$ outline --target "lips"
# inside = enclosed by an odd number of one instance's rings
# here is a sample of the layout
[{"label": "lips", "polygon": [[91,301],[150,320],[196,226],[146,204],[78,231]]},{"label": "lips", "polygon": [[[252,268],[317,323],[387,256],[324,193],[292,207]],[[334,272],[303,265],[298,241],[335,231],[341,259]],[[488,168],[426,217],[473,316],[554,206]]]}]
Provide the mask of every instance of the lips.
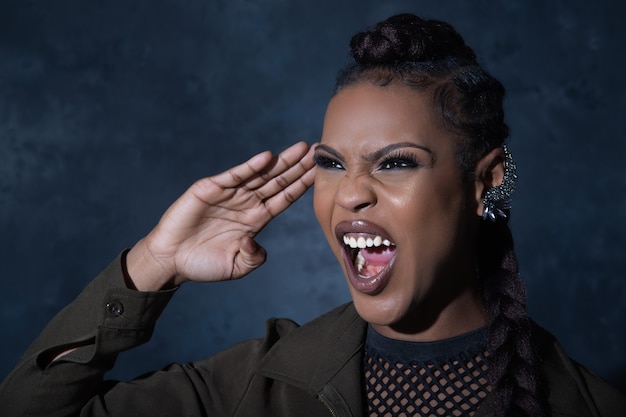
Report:
[{"label": "lips", "polygon": [[343,259],[348,280],[357,291],[370,295],[379,294],[388,284],[391,270],[395,260],[396,248],[395,244],[386,231],[379,226],[365,221],[340,222],[336,227],[335,232],[342,249]]}]

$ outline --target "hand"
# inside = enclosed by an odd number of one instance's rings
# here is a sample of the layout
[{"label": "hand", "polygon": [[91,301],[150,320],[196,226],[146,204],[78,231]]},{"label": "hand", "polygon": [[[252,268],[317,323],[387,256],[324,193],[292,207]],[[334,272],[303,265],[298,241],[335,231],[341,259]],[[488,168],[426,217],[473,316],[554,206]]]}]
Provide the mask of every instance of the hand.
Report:
[{"label": "hand", "polygon": [[275,157],[268,151],[258,154],[247,161],[220,174],[197,181],[168,209],[155,228],[129,251],[126,258],[128,274],[138,290],[157,290],[167,285],[178,285],[186,281],[219,281],[241,278],[261,265],[266,260],[266,251],[253,240],[266,224],[296,201],[314,182],[314,164],[312,158],[312,148],[302,141],[290,147]]}]

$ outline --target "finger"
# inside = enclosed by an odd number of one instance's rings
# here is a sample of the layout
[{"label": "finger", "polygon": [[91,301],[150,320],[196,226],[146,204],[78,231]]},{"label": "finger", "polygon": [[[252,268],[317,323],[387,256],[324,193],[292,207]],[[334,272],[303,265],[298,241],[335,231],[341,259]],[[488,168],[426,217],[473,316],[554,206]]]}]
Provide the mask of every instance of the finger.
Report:
[{"label": "finger", "polygon": [[[255,193],[260,200],[266,200],[273,197],[273,196],[286,190],[294,183],[300,180],[302,176],[306,175],[314,166],[313,155],[314,151],[313,148],[309,148],[307,153],[303,155],[293,164],[289,161],[291,165],[287,170],[276,176],[261,187],[257,189]],[[301,187],[297,186],[295,187],[299,189]],[[304,191],[308,188],[309,184]]]},{"label": "finger", "polygon": [[254,190],[265,185],[267,183],[291,168],[301,160],[306,155],[310,148],[306,142],[298,142],[283,151],[273,159],[271,163],[267,164],[265,168],[255,177],[250,179],[246,184],[246,189]]},{"label": "finger", "polygon": [[265,169],[272,160],[272,154],[268,151],[264,151],[254,156],[247,161],[226,171],[209,178],[211,182],[224,189],[237,187],[257,176]]},{"label": "finger", "polygon": [[254,241],[251,237],[244,237],[242,243],[241,249],[236,256],[234,261],[233,278],[240,278],[262,265],[265,261],[267,255],[265,249]]},{"label": "finger", "polygon": [[281,191],[265,201],[265,206],[272,217],[275,217],[300,198],[314,182],[315,174],[315,166],[312,166],[287,187],[281,190]]}]

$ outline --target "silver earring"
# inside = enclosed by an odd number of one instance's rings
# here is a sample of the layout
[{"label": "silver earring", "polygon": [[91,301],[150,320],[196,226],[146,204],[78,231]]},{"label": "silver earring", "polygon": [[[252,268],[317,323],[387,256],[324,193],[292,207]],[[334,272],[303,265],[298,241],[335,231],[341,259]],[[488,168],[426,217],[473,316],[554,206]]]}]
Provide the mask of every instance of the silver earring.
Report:
[{"label": "silver earring", "polygon": [[506,146],[502,146],[505,156],[504,167],[505,169],[502,183],[489,189],[485,194],[483,198],[483,211],[482,218],[491,220],[495,222],[498,217],[504,218],[508,217],[505,211],[511,209],[511,196],[515,189],[517,180],[516,167],[511,154]]}]

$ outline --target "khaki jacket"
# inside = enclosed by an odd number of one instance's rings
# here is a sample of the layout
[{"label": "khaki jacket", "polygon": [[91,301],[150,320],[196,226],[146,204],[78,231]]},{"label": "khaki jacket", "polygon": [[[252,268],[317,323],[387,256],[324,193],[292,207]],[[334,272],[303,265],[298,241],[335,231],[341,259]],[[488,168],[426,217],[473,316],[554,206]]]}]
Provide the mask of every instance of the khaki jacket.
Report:
[{"label": "khaki jacket", "polygon": [[[242,343],[203,361],[183,365],[173,364],[161,370],[128,382],[103,381],[103,374],[113,366],[118,352],[137,346],[150,338],[155,322],[175,290],[143,293],[126,289],[120,263],[118,258],[104,271],[67,307],[56,316],[29,349],[15,369],[0,386],[0,417],[32,416],[151,416],[197,417],[201,416],[274,417],[364,416],[366,408],[363,395],[362,358],[366,324],[358,315],[350,302],[303,326],[286,319],[269,319],[265,338]],[[535,331],[543,368],[549,387],[548,395],[553,416],[626,416],[626,400],[623,395],[570,359],[552,336],[537,326]],[[67,346],[84,345],[50,365],[50,359]],[[475,417],[492,416],[487,397]]]}]

